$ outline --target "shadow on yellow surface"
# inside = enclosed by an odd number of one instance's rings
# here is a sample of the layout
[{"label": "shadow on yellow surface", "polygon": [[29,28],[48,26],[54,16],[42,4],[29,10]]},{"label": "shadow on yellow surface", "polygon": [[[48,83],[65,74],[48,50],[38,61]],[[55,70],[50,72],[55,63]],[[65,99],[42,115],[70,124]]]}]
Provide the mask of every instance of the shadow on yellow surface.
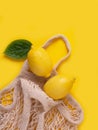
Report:
[{"label": "shadow on yellow surface", "polygon": [[[98,40],[97,36],[98,32],[98,1],[96,0],[91,1],[87,0],[88,1],[82,0],[83,1],[73,0],[67,0],[69,1],[63,0],[60,1],[56,0],[51,0],[47,1],[43,0],[38,0],[34,1],[30,0],[26,1],[27,0],[18,0],[16,1],[10,0],[8,1],[4,1],[0,2],[0,89],[4,88],[8,83],[16,77],[19,73],[23,63],[23,61],[18,62],[10,60],[4,57],[3,52],[6,47],[12,40],[20,38],[24,38],[29,40],[36,46],[41,46],[47,39],[56,34],[60,33],[66,35],[69,40],[71,44],[72,52],[70,59],[61,66],[58,71],[61,73],[72,75],[75,75],[77,78],[76,82],[71,92],[80,103],[84,110],[84,120],[78,130],[97,130],[98,128],[97,122],[98,112],[98,106],[97,102],[98,96],[98,82],[97,84],[98,64],[97,60],[98,52]],[[62,49],[60,48],[62,53]]]}]

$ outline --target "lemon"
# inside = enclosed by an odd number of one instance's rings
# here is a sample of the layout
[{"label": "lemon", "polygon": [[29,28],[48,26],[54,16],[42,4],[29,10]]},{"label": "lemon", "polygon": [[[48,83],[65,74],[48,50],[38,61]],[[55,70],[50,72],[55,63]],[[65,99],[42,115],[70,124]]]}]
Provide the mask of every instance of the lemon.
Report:
[{"label": "lemon", "polygon": [[28,56],[28,61],[30,68],[31,71],[35,74],[39,76],[41,76],[46,77],[50,75],[52,68],[52,62],[48,54],[45,49],[40,47],[41,48],[33,48],[29,51]]},{"label": "lemon", "polygon": [[52,98],[57,100],[58,99],[62,99],[63,98],[68,94],[72,87],[74,82],[74,79],[70,80],[64,76],[60,75],[56,75],[58,76],[55,76],[48,80],[44,86],[43,90],[44,88],[44,90],[47,94],[49,96]]}]

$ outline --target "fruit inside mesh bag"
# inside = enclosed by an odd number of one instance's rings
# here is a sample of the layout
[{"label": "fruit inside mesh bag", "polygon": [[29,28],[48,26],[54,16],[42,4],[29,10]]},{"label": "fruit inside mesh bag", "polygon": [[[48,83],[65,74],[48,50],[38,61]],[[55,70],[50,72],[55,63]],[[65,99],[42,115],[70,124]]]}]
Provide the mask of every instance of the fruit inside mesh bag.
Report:
[{"label": "fruit inside mesh bag", "polygon": [[[46,78],[40,77],[31,72],[29,66],[28,61],[26,60],[22,69],[18,77],[8,86],[4,89],[5,90],[0,91],[0,130],[77,130],[78,126],[81,122],[83,118],[83,112],[80,106],[76,101],[71,95],[68,95],[64,98],[60,100],[55,100],[51,98],[43,91],[43,87],[45,83],[50,79]],[[47,42],[48,44],[51,40]]]},{"label": "fruit inside mesh bag", "polygon": [[59,101],[55,101],[51,98],[46,95],[46,94],[42,89],[43,84],[48,80],[45,78],[38,77],[31,72],[30,71],[28,67],[28,62],[26,61],[20,74],[11,84],[2,91],[0,93],[0,130],[68,130],[66,129],[72,130],[76,130],[78,125],[79,125],[83,118],[83,114],[82,110],[80,106],[71,95],[67,95],[65,98],[65,99]]}]

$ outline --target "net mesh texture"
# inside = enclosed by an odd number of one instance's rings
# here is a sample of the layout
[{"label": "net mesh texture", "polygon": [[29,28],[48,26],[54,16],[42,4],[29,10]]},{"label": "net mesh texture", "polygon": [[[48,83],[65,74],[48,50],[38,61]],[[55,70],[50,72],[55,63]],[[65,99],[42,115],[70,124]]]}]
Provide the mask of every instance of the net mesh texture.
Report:
[{"label": "net mesh texture", "polygon": [[78,125],[80,124],[83,118],[83,112],[80,106],[76,101],[71,95],[67,95],[63,100],[57,101],[56,101],[47,96],[42,89],[43,84],[46,82],[46,79],[43,79],[34,75],[34,74],[30,72],[28,66],[28,62],[26,61],[19,76],[8,86],[3,90],[0,93],[0,130],[77,130]]}]

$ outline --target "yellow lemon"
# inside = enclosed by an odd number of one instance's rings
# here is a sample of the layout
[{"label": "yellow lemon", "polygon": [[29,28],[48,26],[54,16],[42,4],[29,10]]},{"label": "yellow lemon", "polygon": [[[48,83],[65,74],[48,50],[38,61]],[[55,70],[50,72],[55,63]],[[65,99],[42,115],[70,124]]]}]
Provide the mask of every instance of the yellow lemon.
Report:
[{"label": "yellow lemon", "polygon": [[50,75],[52,68],[52,62],[48,54],[45,49],[40,47],[41,48],[34,48],[36,49],[33,48],[29,51],[28,56],[28,61],[30,68],[31,71],[35,74],[39,76],[41,76],[48,77],[46,76]]},{"label": "yellow lemon", "polygon": [[44,90],[47,94],[49,96],[52,98],[58,100],[56,99],[61,99],[65,97],[69,92],[73,85],[74,81],[74,79],[70,80],[65,77],[61,75],[56,75],[58,76],[55,76],[48,80],[44,86],[43,90],[44,88]]}]

